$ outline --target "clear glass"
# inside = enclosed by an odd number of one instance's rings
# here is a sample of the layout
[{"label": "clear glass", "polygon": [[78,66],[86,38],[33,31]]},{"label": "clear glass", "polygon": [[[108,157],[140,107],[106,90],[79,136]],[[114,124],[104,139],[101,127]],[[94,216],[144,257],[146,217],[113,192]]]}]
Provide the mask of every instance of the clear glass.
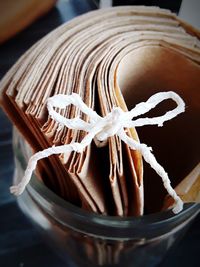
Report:
[{"label": "clear glass", "polygon": [[[200,209],[198,204],[186,205],[181,213],[174,215],[171,210],[167,211],[139,217],[128,217],[124,218],[118,217],[104,216],[87,212],[73,205],[62,199],[46,187],[46,186],[33,175],[31,182],[25,191],[18,199],[19,206],[32,222],[40,231],[49,245],[65,260],[70,256],[73,261],[79,266],[123,266],[142,267],[146,266],[150,267],[155,266],[160,262],[170,248],[181,238]],[[22,177],[26,165],[27,151],[28,146],[15,130],[13,140],[16,166],[14,179],[16,183]]]}]

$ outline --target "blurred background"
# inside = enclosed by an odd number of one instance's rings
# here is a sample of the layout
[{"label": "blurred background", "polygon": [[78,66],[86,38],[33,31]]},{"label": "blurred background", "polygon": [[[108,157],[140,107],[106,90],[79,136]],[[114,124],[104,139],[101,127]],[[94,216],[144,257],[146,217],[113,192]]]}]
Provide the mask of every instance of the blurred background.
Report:
[{"label": "blurred background", "polygon": [[[120,5],[151,5],[169,9],[194,26],[200,29],[200,0],[143,0],[60,0],[0,0],[0,78],[2,78],[7,71],[26,50],[38,40],[61,24],[79,15],[94,9]],[[0,212],[0,267],[21,267],[46,266],[51,267],[74,266],[70,260],[67,266],[55,255],[54,255],[44,243],[39,235],[24,216],[18,208],[15,198],[9,192],[9,187],[12,182],[13,171],[14,167],[12,149],[12,126],[2,111],[0,109]],[[200,222],[200,216],[198,216],[189,231],[179,245],[172,250],[159,267],[170,267],[187,266],[196,267],[200,266],[199,260],[200,234],[199,224]]]}]

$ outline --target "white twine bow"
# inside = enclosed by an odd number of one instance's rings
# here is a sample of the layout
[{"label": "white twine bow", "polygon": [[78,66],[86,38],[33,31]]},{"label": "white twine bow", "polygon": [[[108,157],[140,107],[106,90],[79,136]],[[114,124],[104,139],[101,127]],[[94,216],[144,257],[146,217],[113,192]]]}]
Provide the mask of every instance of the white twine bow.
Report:
[{"label": "white twine bow", "polygon": [[[79,130],[83,130],[88,133],[80,143],[76,142],[64,145],[50,147],[33,155],[29,160],[24,176],[19,184],[9,187],[12,194],[19,195],[22,193],[29,182],[38,160],[48,157],[54,154],[60,154],[68,152],[75,151],[79,153],[83,152],[86,147],[90,144],[95,136],[99,141],[103,141],[112,136],[116,135],[132,149],[140,151],[140,152],[145,160],[156,172],[162,179],[164,186],[169,194],[175,201],[173,212],[177,213],[181,211],[183,207],[183,202],[171,186],[169,178],[163,167],[158,163],[155,157],[151,152],[152,149],[145,144],[143,144],[129,137],[125,132],[124,128],[129,128],[147,125],[154,125],[163,126],[163,122],[170,120],[185,110],[185,105],[180,96],[170,90],[169,92],[163,92],[157,93],[149,98],[146,102],[142,102],[136,105],[132,110],[125,112],[120,107],[114,107],[110,113],[104,117],[101,117],[84,103],[78,94],[66,95],[59,94],[49,98],[47,101],[47,108],[50,116],[63,127],[65,126],[71,129]],[[135,120],[132,120],[133,118],[146,113],[152,109],[161,102],[167,99],[171,99],[175,101],[178,106],[174,109],[167,112],[162,116],[151,118],[139,118]],[[89,116],[89,123],[77,117],[72,119],[65,118],[54,110],[54,108],[59,108],[64,109],[71,104],[72,104],[79,108],[82,112]]]}]

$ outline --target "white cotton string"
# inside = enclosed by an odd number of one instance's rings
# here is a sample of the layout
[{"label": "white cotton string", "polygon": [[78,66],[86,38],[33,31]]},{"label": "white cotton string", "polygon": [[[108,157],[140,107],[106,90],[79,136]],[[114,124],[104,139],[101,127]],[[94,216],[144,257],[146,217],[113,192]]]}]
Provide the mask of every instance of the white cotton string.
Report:
[{"label": "white cotton string", "polygon": [[[170,90],[169,92],[163,92],[157,93],[150,97],[146,102],[142,102],[136,105],[132,110],[125,112],[120,107],[114,107],[113,110],[104,117],[100,116],[83,102],[79,95],[74,93],[70,95],[64,95],[60,94],[49,98],[47,101],[47,107],[49,114],[61,127],[65,126],[68,128],[78,130],[83,130],[87,132],[87,134],[80,143],[76,142],[64,145],[51,147],[34,154],[29,160],[24,176],[19,184],[15,185],[10,188],[11,193],[18,195],[22,193],[29,182],[31,178],[32,174],[36,167],[38,160],[48,157],[52,155],[75,151],[79,153],[83,152],[86,147],[91,144],[92,140],[95,138],[100,141],[104,141],[110,137],[116,135],[132,149],[140,151],[140,152],[145,160],[156,172],[162,179],[164,186],[169,194],[175,201],[173,212],[177,213],[181,211],[183,207],[183,202],[171,186],[169,178],[163,167],[158,163],[155,157],[151,152],[151,148],[129,137],[125,132],[124,128],[129,128],[147,125],[154,125],[163,126],[163,122],[170,120],[185,110],[185,105],[180,96]],[[134,120],[132,119],[135,117],[146,113],[155,107],[161,102],[167,99],[171,99],[175,101],[178,106],[174,109],[167,112],[162,116],[151,118],[141,118]],[[78,108],[89,117],[89,122],[86,122],[79,118],[67,119],[54,110],[57,108],[64,109],[72,104]]]}]

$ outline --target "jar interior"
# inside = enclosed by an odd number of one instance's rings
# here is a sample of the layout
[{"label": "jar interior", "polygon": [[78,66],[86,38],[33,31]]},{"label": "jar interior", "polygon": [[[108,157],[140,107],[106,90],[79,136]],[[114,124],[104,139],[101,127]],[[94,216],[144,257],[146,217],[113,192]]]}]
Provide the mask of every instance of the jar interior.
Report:
[{"label": "jar interior", "polygon": [[[148,126],[138,127],[137,131],[141,142],[153,148],[153,152],[159,162],[165,169],[168,172],[173,188],[194,168],[199,161],[199,149],[197,144],[200,134],[200,129],[197,125],[199,110],[198,92],[200,83],[200,66],[187,57],[182,55],[171,49],[159,46],[147,46],[135,50],[128,54],[123,58],[118,66],[117,73],[117,81],[129,110],[142,101],[146,101],[149,97],[157,92],[166,91],[174,91],[182,97],[186,105],[186,111],[170,121],[165,123],[163,127]],[[166,192],[159,176],[144,162],[144,185],[145,207],[147,213],[156,212],[161,208]],[[166,101],[160,104],[146,115],[143,115],[149,117],[159,116],[176,106],[170,101]]]}]

